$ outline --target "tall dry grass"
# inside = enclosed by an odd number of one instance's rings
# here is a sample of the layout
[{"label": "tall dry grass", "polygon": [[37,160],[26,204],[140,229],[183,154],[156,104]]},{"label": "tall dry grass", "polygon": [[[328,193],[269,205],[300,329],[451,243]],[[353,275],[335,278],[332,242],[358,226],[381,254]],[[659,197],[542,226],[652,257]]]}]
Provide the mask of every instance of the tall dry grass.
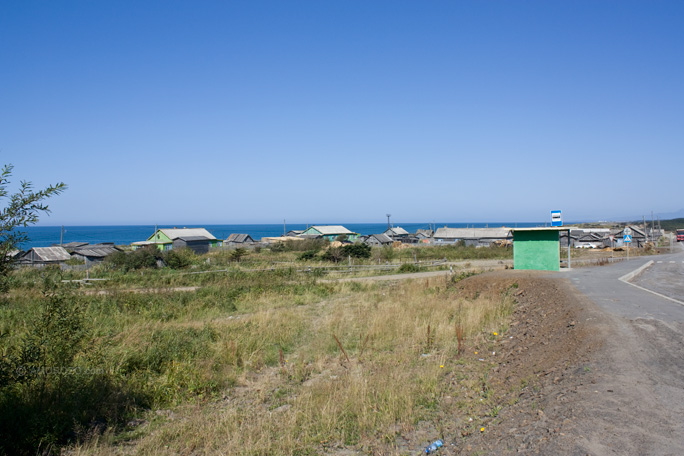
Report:
[{"label": "tall dry grass", "polygon": [[[148,415],[146,424],[131,431],[136,438],[126,444],[126,450],[140,455],[163,454],[300,455],[325,453],[335,448],[354,448],[378,454],[400,454],[396,437],[425,425],[439,435],[446,420],[467,423],[475,407],[487,407],[486,374],[489,365],[459,353],[460,341],[470,350],[487,350],[494,332],[504,332],[514,302],[505,289],[466,299],[441,278],[375,285],[343,284],[331,285],[326,296],[316,298],[314,292],[301,302],[294,295],[272,293],[260,294],[241,306],[248,312],[209,320],[160,323],[151,331],[156,337],[144,332],[122,345],[121,357],[133,351],[142,356],[161,342],[174,354],[168,377],[182,390],[211,381],[220,383],[223,393],[211,400],[189,402],[189,396],[182,392],[167,402],[178,405],[169,413]],[[121,434],[109,433],[73,449],[75,455],[114,454],[121,449]],[[171,343],[171,335],[184,333],[187,337],[182,345]],[[189,376],[185,382],[177,382],[181,375]]]}]

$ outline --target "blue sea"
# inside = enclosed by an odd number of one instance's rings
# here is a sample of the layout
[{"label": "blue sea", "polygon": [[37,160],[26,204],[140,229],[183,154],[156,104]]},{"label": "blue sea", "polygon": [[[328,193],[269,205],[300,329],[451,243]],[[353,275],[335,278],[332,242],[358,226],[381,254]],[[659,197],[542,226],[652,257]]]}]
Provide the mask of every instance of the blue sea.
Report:
[{"label": "blue sea", "polygon": [[[86,242],[91,243],[112,242],[118,245],[128,245],[134,242],[145,240],[155,232],[155,225],[122,225],[118,226],[63,226],[63,243],[76,242]],[[197,225],[175,226],[177,228],[189,228],[204,227],[218,239],[226,239],[231,233],[246,233],[256,240],[266,237],[281,236],[284,228],[282,224],[238,224],[234,225]],[[60,243],[61,226],[34,226],[25,229],[30,240],[20,247],[25,250],[35,247],[45,247]],[[411,233],[419,229],[427,229],[446,226],[454,228],[477,227],[528,227],[539,226],[539,223],[435,223],[431,225],[427,223],[392,223],[396,227],[401,227]],[[342,225],[354,232],[364,235],[383,233],[387,228],[387,223],[336,223]],[[307,224],[286,224],[287,231],[294,230],[303,230],[307,229]],[[159,225],[158,228],[175,228],[173,226]]]}]

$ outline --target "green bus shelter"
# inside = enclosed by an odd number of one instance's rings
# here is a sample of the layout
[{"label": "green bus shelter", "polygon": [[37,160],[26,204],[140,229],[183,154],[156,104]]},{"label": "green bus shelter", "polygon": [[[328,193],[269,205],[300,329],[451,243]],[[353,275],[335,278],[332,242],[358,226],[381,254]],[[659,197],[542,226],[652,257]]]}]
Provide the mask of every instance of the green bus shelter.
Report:
[{"label": "green bus shelter", "polygon": [[[516,228],[512,229],[513,235],[514,269],[529,270],[535,270],[560,271],[560,231],[569,231],[569,228],[563,227],[539,227],[537,228]],[[569,249],[568,251],[568,267],[570,266]]]}]

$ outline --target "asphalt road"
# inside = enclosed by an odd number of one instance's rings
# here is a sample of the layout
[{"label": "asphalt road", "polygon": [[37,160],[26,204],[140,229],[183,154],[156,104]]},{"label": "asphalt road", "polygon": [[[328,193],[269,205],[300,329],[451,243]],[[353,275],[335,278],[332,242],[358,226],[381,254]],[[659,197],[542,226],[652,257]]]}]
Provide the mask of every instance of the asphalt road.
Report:
[{"label": "asphalt road", "polygon": [[[653,260],[653,264],[647,268],[631,282],[642,287],[665,295],[684,303],[684,253],[678,255],[669,255],[666,257],[660,257]],[[680,243],[677,248],[678,251],[684,252],[684,246]]]},{"label": "asphalt road", "polygon": [[563,272],[558,276],[569,278],[575,287],[603,309],[615,315],[630,319],[643,318],[653,318],[684,322],[684,306],[632,286],[618,279],[653,260],[653,264],[632,280],[632,283],[684,302],[684,250],[681,245],[677,247],[678,252],[671,254],[646,257],[638,257],[607,266],[573,269]]},{"label": "asphalt road", "polygon": [[593,325],[604,336],[604,342],[592,366],[592,382],[578,389],[572,404],[573,412],[579,418],[569,436],[581,450],[581,454],[604,455],[684,455],[684,333],[684,305],[618,279],[653,260],[653,264],[632,280],[634,284],[676,299],[684,296],[684,249],[677,245],[678,253],[648,257],[640,257],[612,265],[571,270],[560,273],[556,277],[569,279],[576,289],[597,305],[596,310],[587,312],[586,322]]}]

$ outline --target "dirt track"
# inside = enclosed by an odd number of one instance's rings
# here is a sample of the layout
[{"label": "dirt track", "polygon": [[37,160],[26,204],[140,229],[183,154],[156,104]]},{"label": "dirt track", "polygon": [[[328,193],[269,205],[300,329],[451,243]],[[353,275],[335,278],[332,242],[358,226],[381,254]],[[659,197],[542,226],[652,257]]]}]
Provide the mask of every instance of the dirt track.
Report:
[{"label": "dirt track", "polygon": [[568,279],[551,274],[510,271],[482,275],[467,286],[476,286],[479,281],[496,281],[515,276],[520,285],[519,304],[509,336],[513,337],[504,349],[505,355],[493,375],[500,391],[506,392],[529,380],[529,385],[492,420],[485,433],[449,442],[442,454],[518,454],[623,455],[684,455],[684,350],[684,323],[680,321],[664,321],[652,318],[625,318],[603,310],[573,286]]}]

